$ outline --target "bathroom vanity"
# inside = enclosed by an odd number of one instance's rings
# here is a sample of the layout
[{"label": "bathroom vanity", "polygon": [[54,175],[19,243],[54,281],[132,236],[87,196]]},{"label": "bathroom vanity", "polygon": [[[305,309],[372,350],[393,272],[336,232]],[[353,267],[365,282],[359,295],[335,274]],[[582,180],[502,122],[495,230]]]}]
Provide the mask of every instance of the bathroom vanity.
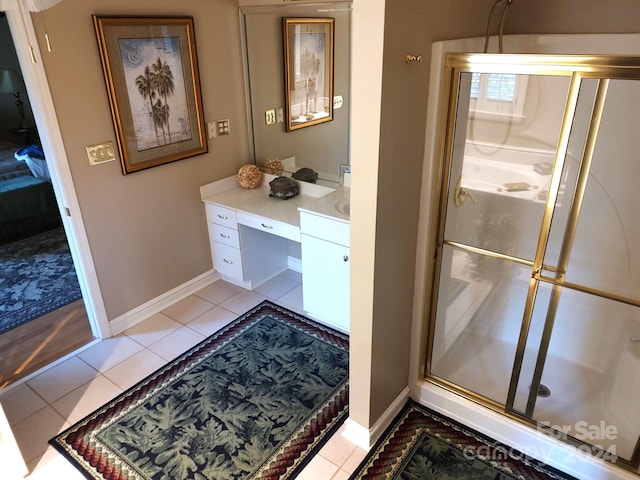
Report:
[{"label": "bathroom vanity", "polygon": [[223,279],[251,291],[289,268],[302,272],[303,280],[303,308],[310,316],[342,331],[349,331],[349,237],[348,188],[335,189],[299,181],[299,195],[285,200],[269,196],[269,183],[275,176],[265,174],[260,186],[254,189],[244,189],[238,185],[235,175],[201,187],[201,198],[205,206],[213,266]]}]

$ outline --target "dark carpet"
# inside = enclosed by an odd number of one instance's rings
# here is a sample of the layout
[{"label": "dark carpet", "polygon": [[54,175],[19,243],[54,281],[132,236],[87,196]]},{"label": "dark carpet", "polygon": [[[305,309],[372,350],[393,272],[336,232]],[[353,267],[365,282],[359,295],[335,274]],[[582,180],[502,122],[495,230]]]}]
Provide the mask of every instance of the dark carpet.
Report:
[{"label": "dark carpet", "polygon": [[81,293],[67,240],[63,228],[58,228],[28,238],[0,246],[0,334],[7,331],[81,298]]}]

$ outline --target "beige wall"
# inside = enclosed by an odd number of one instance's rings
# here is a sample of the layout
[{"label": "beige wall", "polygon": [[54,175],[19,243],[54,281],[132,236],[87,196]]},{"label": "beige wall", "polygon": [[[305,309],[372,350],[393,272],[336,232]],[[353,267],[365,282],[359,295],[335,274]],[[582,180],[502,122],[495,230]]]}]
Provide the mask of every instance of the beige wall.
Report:
[{"label": "beige wall", "polygon": [[505,26],[505,33],[632,33],[638,31],[640,19],[640,3],[636,0],[534,0],[519,0],[510,8]]},{"label": "beige wall", "polygon": [[[163,0],[138,0],[131,2],[120,0],[65,0],[43,14],[53,45],[53,53],[47,53],[44,41],[43,16],[33,15],[45,67],[61,130],[67,155],[108,317],[112,319],[211,269],[204,210],[199,198],[199,186],[235,173],[249,158],[237,0],[192,0],[186,3]],[[111,140],[116,142],[91,14],[111,15],[186,15],[194,18],[205,121],[230,118],[231,135],[209,140],[209,153],[123,176],[118,161],[90,167],[84,146]]]},{"label": "beige wall", "polygon": [[[370,0],[354,0],[354,33],[352,101],[352,158],[354,173],[352,180],[352,268],[351,417],[360,424],[370,428],[408,383],[410,332],[412,311],[416,242],[424,144],[431,47],[433,41],[484,34],[487,14],[494,0],[463,0],[456,2],[412,0],[377,1],[373,8]],[[358,127],[369,122],[378,100],[374,95],[369,95],[367,108],[361,108],[358,92],[364,85],[355,81],[355,75],[364,82],[364,74],[359,76],[356,62],[362,62],[362,70],[377,60],[377,42],[383,39],[382,93],[381,102],[377,107],[381,117],[379,128],[369,125],[369,132],[361,131]],[[384,9],[384,32],[367,30],[366,24],[376,24],[366,17],[370,15],[377,21],[375,7]],[[423,62],[406,64],[404,59],[406,52],[423,55]],[[378,129],[380,136],[379,148],[365,143],[376,140]],[[377,72],[373,68],[368,83],[375,83]],[[367,148],[369,158],[363,158],[360,148]],[[369,259],[375,262],[369,279]]]}]

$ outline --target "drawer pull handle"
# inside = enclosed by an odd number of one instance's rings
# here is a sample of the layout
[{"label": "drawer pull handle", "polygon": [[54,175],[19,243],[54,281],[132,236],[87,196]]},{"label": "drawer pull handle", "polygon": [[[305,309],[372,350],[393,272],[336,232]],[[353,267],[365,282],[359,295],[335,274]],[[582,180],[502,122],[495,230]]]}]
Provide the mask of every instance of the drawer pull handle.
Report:
[{"label": "drawer pull handle", "polygon": [[230,238],[230,236],[225,234],[220,233],[219,235],[223,238],[228,239]]},{"label": "drawer pull handle", "polygon": [[349,258],[347,255],[344,255],[343,257],[343,261],[346,262],[348,262]]},{"label": "drawer pull handle", "polygon": [[262,226],[267,229],[273,229],[273,226],[267,225],[266,225],[263,223],[261,223]]},{"label": "drawer pull handle", "polygon": [[232,263],[233,265],[233,262],[229,260],[225,259],[223,259],[224,262],[231,265]]},{"label": "drawer pull handle", "polygon": [[229,218],[227,216],[219,214],[216,215],[221,219],[226,220]]}]

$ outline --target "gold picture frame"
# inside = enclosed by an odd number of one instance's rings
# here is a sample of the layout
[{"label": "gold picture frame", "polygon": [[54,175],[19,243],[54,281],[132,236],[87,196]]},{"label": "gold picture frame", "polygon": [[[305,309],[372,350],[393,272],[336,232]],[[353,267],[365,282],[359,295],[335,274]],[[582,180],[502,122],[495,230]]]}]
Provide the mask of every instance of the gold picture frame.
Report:
[{"label": "gold picture frame", "polygon": [[291,131],[333,120],[334,34],[335,18],[301,18],[283,17],[285,82],[286,130]]},{"label": "gold picture frame", "polygon": [[93,18],[122,168],[123,175],[208,152],[206,139],[196,50],[193,17],[162,17],[102,16],[94,15]]}]

